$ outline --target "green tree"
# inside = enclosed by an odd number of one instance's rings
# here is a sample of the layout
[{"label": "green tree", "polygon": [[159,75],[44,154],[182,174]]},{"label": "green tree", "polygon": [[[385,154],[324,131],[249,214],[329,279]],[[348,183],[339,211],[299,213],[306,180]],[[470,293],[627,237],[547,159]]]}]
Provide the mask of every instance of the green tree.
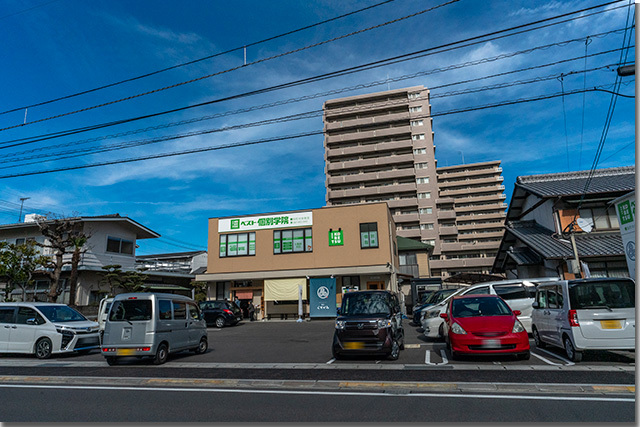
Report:
[{"label": "green tree", "polygon": [[107,284],[109,288],[109,297],[112,297],[116,295],[116,290],[119,288],[123,278],[123,273],[121,269],[121,265],[106,265],[101,268],[106,271],[103,273],[97,273],[102,276],[99,283],[102,284]]},{"label": "green tree", "polygon": [[12,291],[18,286],[22,291],[22,300],[26,301],[26,291],[27,287],[33,284],[32,276],[34,272],[44,267],[48,263],[48,258],[40,255],[35,242],[29,241],[23,244],[12,244],[5,242],[0,242],[0,275],[6,283],[5,292],[5,301],[10,301]]},{"label": "green tree", "polygon": [[139,271],[126,271],[122,273],[122,281],[119,287],[123,288],[124,292],[145,292],[144,284],[148,276]]},{"label": "green tree", "polygon": [[193,281],[192,283],[191,281],[191,285],[195,290],[195,301],[198,302],[205,301],[207,297],[206,288],[207,290],[207,284],[208,283],[204,282]]}]

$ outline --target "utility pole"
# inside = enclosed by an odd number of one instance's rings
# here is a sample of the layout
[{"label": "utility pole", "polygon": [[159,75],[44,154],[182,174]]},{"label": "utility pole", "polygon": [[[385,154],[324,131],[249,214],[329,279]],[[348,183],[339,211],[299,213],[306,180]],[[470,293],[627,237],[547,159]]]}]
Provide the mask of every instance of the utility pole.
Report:
[{"label": "utility pole", "polygon": [[22,214],[23,207],[24,201],[30,199],[29,197],[23,197],[25,198],[20,198],[21,204],[20,212],[19,214],[18,223],[21,222]]}]

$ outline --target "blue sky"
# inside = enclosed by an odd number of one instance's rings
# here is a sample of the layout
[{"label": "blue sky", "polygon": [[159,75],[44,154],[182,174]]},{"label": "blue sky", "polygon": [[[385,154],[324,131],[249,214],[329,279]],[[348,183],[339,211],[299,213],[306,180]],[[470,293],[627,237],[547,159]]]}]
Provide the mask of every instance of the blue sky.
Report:
[{"label": "blue sky", "polygon": [[[127,216],[161,234],[163,238],[139,241],[139,255],[206,248],[208,217],[316,208],[325,205],[325,184],[322,134],[151,160],[19,177],[3,176],[274,138],[322,130],[321,108],[326,99],[418,85],[432,88],[432,112],[439,115],[433,118],[438,166],[502,160],[506,198],[510,198],[516,176],[590,169],[601,138],[611,94],[598,91],[454,114],[450,111],[596,87],[612,90],[621,51],[588,56],[622,47],[627,11],[627,0],[567,18],[605,11],[569,22],[325,80],[216,103],[108,127],[40,141],[30,141],[39,136],[136,117],[203,103],[443,45],[605,3],[593,1],[496,1],[396,0],[350,16],[260,44],[252,43],[376,4],[383,0],[345,1],[160,1],[3,0],[0,4],[0,38],[3,42],[0,75],[0,112],[21,109],[0,115],[0,224],[17,222],[21,197],[28,197],[23,213],[54,213],[60,215],[100,215],[116,213]],[[634,98],[619,97],[597,168],[635,165]],[[241,50],[98,91],[30,108],[22,108],[127,79],[246,45],[247,67]],[[306,112],[311,117],[258,126],[254,123]],[[118,100],[217,73],[221,74],[125,101]],[[634,95],[635,77],[624,77],[619,93]],[[367,31],[360,31],[438,6],[442,7]],[[190,133],[202,134],[150,143],[150,139]],[[479,78],[521,69],[529,70],[486,79]],[[117,145],[130,143],[130,148],[104,151]],[[579,59],[545,67],[539,66],[573,58]],[[488,85],[519,83],[489,90]],[[452,92],[476,88],[484,90],[456,94]],[[628,61],[635,61],[633,49],[629,50]],[[68,113],[108,103],[79,113]],[[320,45],[283,55],[314,44]],[[86,155],[61,159],[82,152]]]}]

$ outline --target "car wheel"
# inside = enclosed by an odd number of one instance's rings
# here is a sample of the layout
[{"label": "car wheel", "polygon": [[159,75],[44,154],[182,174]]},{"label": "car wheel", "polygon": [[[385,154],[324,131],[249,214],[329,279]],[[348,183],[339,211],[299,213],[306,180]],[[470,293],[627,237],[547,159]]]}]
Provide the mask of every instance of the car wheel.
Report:
[{"label": "car wheel", "polygon": [[439,338],[444,338],[444,323],[441,323],[439,327],[438,334],[439,334]]},{"label": "car wheel", "polygon": [[35,354],[38,359],[47,359],[51,356],[52,352],[52,341],[48,338],[41,338],[36,342],[35,349]]},{"label": "car wheel", "polygon": [[202,354],[206,352],[208,348],[208,342],[206,338],[204,337],[202,337],[197,348],[193,351],[197,354]]},{"label": "car wheel", "polygon": [[116,365],[118,362],[117,357],[109,356],[104,358],[106,359],[106,361],[110,367],[111,366]]},{"label": "car wheel", "polygon": [[454,360],[459,360],[460,358],[459,353],[450,348],[451,359]]},{"label": "car wheel", "polygon": [[569,337],[565,336],[564,341],[564,348],[566,353],[569,360],[573,362],[580,362],[582,359],[582,352],[578,351],[576,351]]},{"label": "car wheel", "polygon": [[342,355],[337,352],[336,353],[335,347],[332,346],[332,355],[334,359],[339,360],[343,358]]},{"label": "car wheel", "polygon": [[165,343],[161,343],[158,347],[155,355],[153,359],[153,364],[158,365],[160,365],[166,362],[168,358],[168,348],[166,344]]},{"label": "car wheel", "polygon": [[394,339],[392,343],[391,351],[388,357],[391,360],[396,360],[399,358],[400,346],[397,340],[398,339]]},{"label": "car wheel", "polygon": [[536,327],[533,327],[532,329],[534,341],[537,348],[544,348],[547,346],[546,345],[541,339],[538,332]]},{"label": "car wheel", "polygon": [[223,317],[217,317],[215,320],[215,326],[218,328],[223,328],[225,324],[225,321]]},{"label": "car wheel", "polygon": [[520,360],[529,360],[530,358],[530,352],[528,351],[525,353],[517,354],[517,359]]}]

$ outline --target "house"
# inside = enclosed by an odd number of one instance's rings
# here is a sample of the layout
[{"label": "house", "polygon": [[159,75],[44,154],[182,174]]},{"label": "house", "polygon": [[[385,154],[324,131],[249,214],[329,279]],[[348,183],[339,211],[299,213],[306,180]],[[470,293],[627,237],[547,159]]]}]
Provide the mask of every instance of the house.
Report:
[{"label": "house", "polygon": [[197,275],[205,272],[208,258],[206,250],[197,251],[144,255],[140,255],[136,256],[136,268],[144,273],[147,277],[145,287],[150,290],[164,292],[173,292],[191,296],[191,283]]},{"label": "house", "polygon": [[[86,216],[67,219],[78,223],[83,233],[88,236],[78,268],[78,282],[76,292],[76,303],[80,306],[96,304],[109,290],[108,286],[101,282],[104,265],[120,265],[123,271],[136,270],[136,255],[137,241],[141,239],[158,238],[159,234],[127,217],[123,217],[118,214],[100,216]],[[48,242],[41,232],[34,215],[27,215],[24,222],[20,223],[0,225],[0,241],[19,244],[31,240],[46,246]],[[34,288],[28,291],[31,299],[35,293],[39,300],[45,300],[50,284],[49,280],[45,275],[35,276]],[[58,299],[59,302],[69,303],[68,279],[71,271],[70,265],[65,265],[62,272],[63,292]],[[42,255],[52,255],[51,249],[44,246],[41,250]],[[71,253],[64,255],[64,261],[70,261]],[[18,291],[14,291],[17,297]]]},{"label": "house", "polygon": [[[618,167],[598,170],[526,176],[517,177],[505,223],[505,233],[492,268],[492,273],[505,273],[508,278],[558,276],[566,278],[585,277],[624,277],[629,275],[627,268],[618,219],[613,201],[635,189],[635,167]],[[575,255],[572,243],[572,237],[575,241],[579,263],[574,263]]]}]

